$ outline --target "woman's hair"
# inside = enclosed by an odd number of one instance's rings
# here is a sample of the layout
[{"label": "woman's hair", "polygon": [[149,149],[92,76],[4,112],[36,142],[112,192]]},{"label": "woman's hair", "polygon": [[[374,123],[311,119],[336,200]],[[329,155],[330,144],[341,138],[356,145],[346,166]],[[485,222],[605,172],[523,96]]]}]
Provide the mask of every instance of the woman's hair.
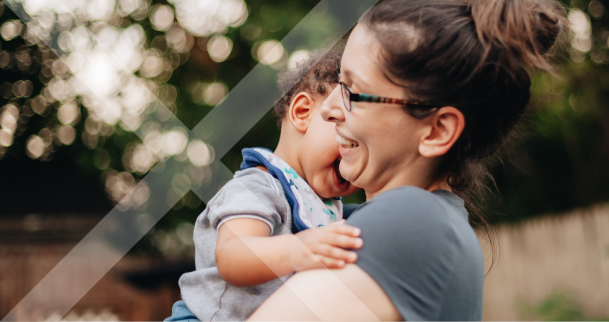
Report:
[{"label": "woman's hair", "polygon": [[[545,56],[556,42],[564,24],[564,10],[556,1],[546,0],[385,0],[372,8],[359,20],[365,29],[372,32],[382,47],[381,56],[388,73],[400,83],[414,99],[443,106],[454,106],[464,114],[465,126],[462,134],[450,151],[444,156],[436,170],[438,178],[448,176],[448,183],[456,194],[463,198],[474,216],[472,221],[484,224],[493,250],[494,244],[488,220],[476,206],[475,200],[482,195],[485,179],[490,176],[484,166],[484,161],[495,153],[509,135],[524,112],[530,97],[531,80],[526,69],[530,67],[545,70],[552,70]],[[407,107],[409,114],[418,117],[422,111]]]},{"label": "woman's hair", "polygon": [[339,83],[339,72],[340,64],[344,47],[340,45],[327,51],[323,50],[317,50],[312,52],[307,59],[297,63],[294,69],[286,69],[279,73],[277,82],[280,90],[286,94],[274,105],[274,110],[280,126],[295,95],[301,92],[307,92],[313,96],[326,95],[330,93],[335,85]]}]

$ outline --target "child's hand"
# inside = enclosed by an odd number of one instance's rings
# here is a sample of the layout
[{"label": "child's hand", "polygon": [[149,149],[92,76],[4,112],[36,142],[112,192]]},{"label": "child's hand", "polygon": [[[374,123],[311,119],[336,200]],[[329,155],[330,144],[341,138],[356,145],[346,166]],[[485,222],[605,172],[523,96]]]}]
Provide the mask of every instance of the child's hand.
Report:
[{"label": "child's hand", "polygon": [[289,246],[288,259],[295,272],[315,268],[340,268],[344,267],[345,263],[354,263],[357,259],[357,253],[344,249],[357,249],[361,248],[363,244],[363,240],[359,237],[361,232],[359,228],[347,225],[344,219],[325,227],[309,229],[295,234],[295,238]]}]

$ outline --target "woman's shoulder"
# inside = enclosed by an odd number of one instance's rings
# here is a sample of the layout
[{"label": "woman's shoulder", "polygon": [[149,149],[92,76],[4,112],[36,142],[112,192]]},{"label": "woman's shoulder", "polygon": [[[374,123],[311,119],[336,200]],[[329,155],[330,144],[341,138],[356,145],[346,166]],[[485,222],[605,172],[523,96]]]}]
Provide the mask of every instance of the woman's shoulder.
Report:
[{"label": "woman's shoulder", "polygon": [[404,187],[395,188],[380,194],[361,206],[353,213],[353,217],[366,221],[388,221],[394,224],[405,223],[424,223],[444,225],[453,222],[454,220],[467,222],[467,213],[462,199],[448,191],[438,191],[430,192],[420,188],[412,186],[402,186]]},{"label": "woman's shoulder", "polygon": [[446,250],[450,249],[450,253],[469,254],[477,258],[480,248],[475,232],[468,221],[468,215],[462,199],[448,191],[437,191],[431,192],[415,187],[405,186],[384,192],[359,208],[349,217],[348,223],[362,229],[362,236],[365,244],[377,244],[381,247],[390,247],[397,244],[409,246],[400,250],[406,252],[427,252],[431,250]]}]

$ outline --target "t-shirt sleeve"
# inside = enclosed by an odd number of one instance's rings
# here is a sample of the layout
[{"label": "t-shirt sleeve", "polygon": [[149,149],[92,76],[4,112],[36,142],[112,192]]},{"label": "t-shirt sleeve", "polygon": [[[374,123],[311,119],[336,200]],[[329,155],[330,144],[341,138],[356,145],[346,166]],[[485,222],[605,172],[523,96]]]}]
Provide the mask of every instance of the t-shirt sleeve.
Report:
[{"label": "t-shirt sleeve", "polygon": [[414,187],[401,187],[381,194],[362,206],[350,216],[346,223],[361,228],[364,245],[358,252],[357,265],[371,276],[385,292],[406,321],[437,320],[440,315],[445,292],[452,276],[451,268],[456,252],[454,248],[456,234],[447,222],[445,210],[434,198],[430,192]]},{"label": "t-shirt sleeve", "polygon": [[269,227],[272,235],[278,228],[286,222],[286,216],[289,215],[289,210],[284,193],[279,184],[270,174],[258,169],[253,168],[241,171],[220,190],[210,202],[208,206],[209,210],[208,216],[211,224],[214,229],[219,229],[221,225],[230,220],[241,218],[251,218],[260,220],[266,223]]}]

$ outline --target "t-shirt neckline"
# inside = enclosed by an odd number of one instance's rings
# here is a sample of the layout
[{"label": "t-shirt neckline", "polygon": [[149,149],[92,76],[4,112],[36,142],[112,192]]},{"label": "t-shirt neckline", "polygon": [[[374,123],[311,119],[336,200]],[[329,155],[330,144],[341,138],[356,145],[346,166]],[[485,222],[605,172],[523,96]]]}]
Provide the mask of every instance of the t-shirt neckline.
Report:
[{"label": "t-shirt neckline", "polygon": [[465,207],[465,203],[463,199],[455,194],[447,190],[435,190],[431,192],[431,193],[438,196],[443,198],[449,203],[454,206],[463,210],[461,213],[465,220],[468,220],[468,215],[467,211]]}]

